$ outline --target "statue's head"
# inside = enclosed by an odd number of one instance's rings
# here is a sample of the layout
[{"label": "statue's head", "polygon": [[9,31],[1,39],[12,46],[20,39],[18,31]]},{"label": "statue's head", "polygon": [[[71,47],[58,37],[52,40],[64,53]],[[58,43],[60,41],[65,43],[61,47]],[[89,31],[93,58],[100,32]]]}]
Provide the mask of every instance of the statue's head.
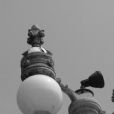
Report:
[{"label": "statue's head", "polygon": [[45,37],[44,30],[40,30],[37,25],[33,25],[31,28],[31,29],[28,30],[28,37],[29,35],[27,42],[29,44],[33,46],[33,47],[36,46],[40,46],[44,43],[43,39],[44,35]]}]

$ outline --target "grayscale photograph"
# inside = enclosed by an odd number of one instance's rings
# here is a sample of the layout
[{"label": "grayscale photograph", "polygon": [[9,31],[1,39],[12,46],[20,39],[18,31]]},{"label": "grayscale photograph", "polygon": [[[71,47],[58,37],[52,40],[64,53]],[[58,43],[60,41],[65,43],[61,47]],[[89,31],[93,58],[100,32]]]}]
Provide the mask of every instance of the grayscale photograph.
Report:
[{"label": "grayscale photograph", "polygon": [[0,69],[0,114],[114,114],[114,45],[114,0],[0,0]]}]

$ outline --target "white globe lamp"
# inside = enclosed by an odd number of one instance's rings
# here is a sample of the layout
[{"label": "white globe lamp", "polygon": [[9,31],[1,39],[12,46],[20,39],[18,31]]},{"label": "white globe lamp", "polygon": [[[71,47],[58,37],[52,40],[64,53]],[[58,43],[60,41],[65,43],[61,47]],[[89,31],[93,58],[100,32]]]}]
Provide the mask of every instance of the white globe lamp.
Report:
[{"label": "white globe lamp", "polygon": [[62,105],[63,101],[63,97],[61,89],[58,83],[52,78],[48,76],[44,75],[36,75],[32,76],[23,81],[18,90],[17,97],[17,103],[19,107],[23,114],[56,114],[60,109]]}]

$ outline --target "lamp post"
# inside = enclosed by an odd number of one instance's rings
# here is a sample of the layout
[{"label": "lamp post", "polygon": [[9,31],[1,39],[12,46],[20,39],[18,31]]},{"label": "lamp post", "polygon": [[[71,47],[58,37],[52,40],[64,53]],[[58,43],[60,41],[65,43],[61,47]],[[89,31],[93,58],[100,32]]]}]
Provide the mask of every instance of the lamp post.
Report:
[{"label": "lamp post", "polygon": [[75,91],[68,87],[68,85],[64,85],[61,81],[61,79],[56,77],[56,75],[54,67],[54,62],[52,58],[52,53],[48,50],[47,50],[42,47],[43,43],[44,43],[43,39],[44,35],[45,37],[44,30],[40,30],[37,26],[33,25],[28,31],[28,38],[27,43],[33,46],[22,54],[23,56],[21,60],[21,78],[22,82],[18,90],[17,97],[17,103],[19,107],[23,114],[55,114],[59,111],[62,106],[63,102],[63,97],[62,92],[64,92],[70,98],[71,102],[68,109],[69,114],[90,114],[88,113],[95,114],[103,114],[104,112],[99,104],[94,98],[94,93],[90,90],[85,88],[89,86],[101,88],[104,87],[104,82],[102,74],[98,71],[97,71],[91,75],[88,79],[81,81],[81,88]]}]

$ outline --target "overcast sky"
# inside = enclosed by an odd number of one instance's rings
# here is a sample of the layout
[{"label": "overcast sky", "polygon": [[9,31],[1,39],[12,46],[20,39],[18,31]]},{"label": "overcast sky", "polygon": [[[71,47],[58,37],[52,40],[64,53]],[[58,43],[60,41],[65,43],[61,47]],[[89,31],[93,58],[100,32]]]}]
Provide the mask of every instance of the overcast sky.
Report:
[{"label": "overcast sky", "polygon": [[[50,50],[54,54],[53,58],[55,62],[55,66],[57,77],[60,77],[65,84],[68,84],[74,91],[80,87],[80,81],[87,78],[91,74],[96,70],[100,70],[104,76],[105,82],[105,87],[102,89],[95,89],[89,88],[94,91],[95,97],[100,103],[103,109],[107,111],[107,114],[111,114],[112,111],[114,111],[114,104],[111,102],[112,90],[114,87],[114,0],[0,0],[0,113],[3,114],[21,114],[21,113],[17,106],[16,100],[16,96],[18,88],[21,83],[20,77],[21,73],[20,70],[20,66],[21,54],[29,48],[26,42],[28,29],[34,24],[38,24],[40,28],[45,30],[46,37],[44,38],[45,42],[44,47]],[[62,108],[58,114],[68,114],[67,109],[70,103],[70,101],[66,95],[64,95],[64,103]]]}]

